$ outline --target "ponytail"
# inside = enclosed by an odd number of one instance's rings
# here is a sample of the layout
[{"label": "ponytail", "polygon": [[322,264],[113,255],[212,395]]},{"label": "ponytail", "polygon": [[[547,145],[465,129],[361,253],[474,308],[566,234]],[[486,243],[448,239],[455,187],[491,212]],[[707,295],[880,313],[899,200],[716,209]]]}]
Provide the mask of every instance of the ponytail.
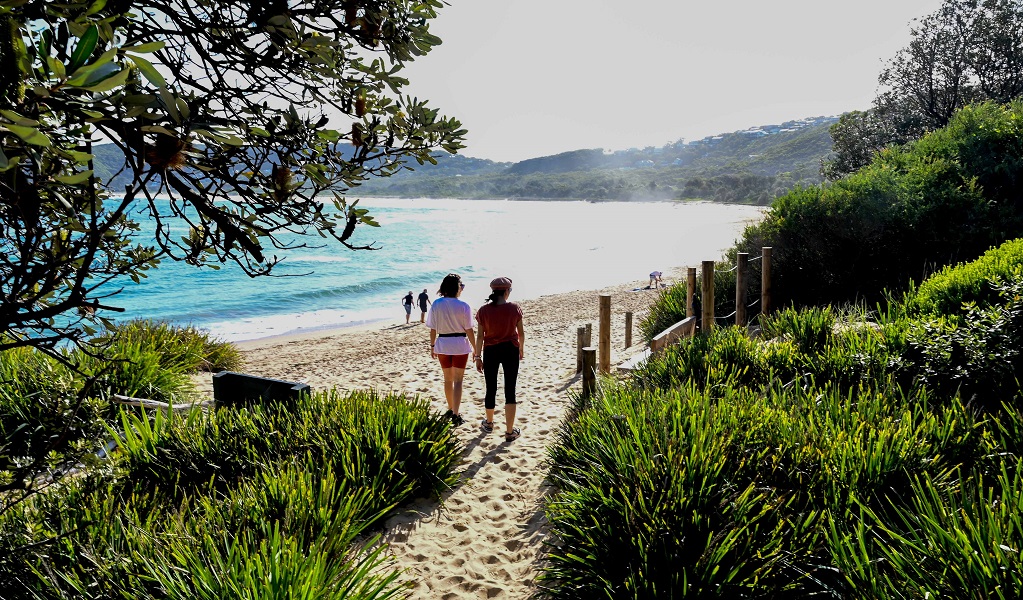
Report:
[{"label": "ponytail", "polygon": [[492,290],[492,293],[487,298],[486,302],[495,302],[499,299],[503,298],[505,295],[507,290],[503,289],[498,289],[496,290]]}]

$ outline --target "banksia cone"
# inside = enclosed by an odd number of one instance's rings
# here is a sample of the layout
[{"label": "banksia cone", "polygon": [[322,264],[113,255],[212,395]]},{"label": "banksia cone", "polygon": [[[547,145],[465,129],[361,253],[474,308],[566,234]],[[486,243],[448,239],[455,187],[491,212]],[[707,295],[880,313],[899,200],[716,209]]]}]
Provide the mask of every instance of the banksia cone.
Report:
[{"label": "banksia cone", "polygon": [[351,134],[352,145],[359,149],[363,144],[363,136],[361,128],[358,123],[353,123],[352,127]]},{"label": "banksia cone", "polygon": [[361,117],[365,115],[366,111],[366,99],[364,93],[360,92],[357,97],[355,103],[355,111],[357,116]]},{"label": "banksia cone", "polygon": [[188,146],[186,142],[176,137],[157,133],[154,144],[146,144],[145,159],[156,170],[179,169],[186,164],[185,152]]},{"label": "banksia cone", "polygon": [[287,198],[291,191],[292,172],[288,167],[280,165],[273,165],[272,176],[274,187],[273,195],[276,201],[280,202],[284,202]]}]

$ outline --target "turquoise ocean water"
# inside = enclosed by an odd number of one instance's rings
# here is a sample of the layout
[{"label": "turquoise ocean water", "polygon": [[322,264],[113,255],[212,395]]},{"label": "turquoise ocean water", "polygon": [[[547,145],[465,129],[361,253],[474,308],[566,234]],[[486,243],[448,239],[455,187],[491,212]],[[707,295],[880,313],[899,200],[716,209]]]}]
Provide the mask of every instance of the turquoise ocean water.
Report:
[{"label": "turquoise ocean water", "polygon": [[386,320],[404,322],[401,299],[409,290],[417,294],[425,288],[433,299],[442,277],[451,271],[461,274],[467,286],[461,298],[476,306],[489,294],[488,280],[501,275],[513,278],[516,299],[536,298],[543,295],[645,280],[649,271],[660,270],[669,275],[675,266],[697,266],[701,260],[718,260],[750,221],[762,214],[759,207],[698,203],[595,203],[580,201],[535,201],[369,198],[361,201],[382,227],[358,227],[354,239],[355,244],[373,243],[377,251],[351,251],[339,245],[290,251],[276,272],[279,276],[253,279],[229,265],[215,272],[166,261],[138,286],[129,281],[112,303],[128,309],[119,319],[146,318],[199,327],[226,341],[241,341]]}]

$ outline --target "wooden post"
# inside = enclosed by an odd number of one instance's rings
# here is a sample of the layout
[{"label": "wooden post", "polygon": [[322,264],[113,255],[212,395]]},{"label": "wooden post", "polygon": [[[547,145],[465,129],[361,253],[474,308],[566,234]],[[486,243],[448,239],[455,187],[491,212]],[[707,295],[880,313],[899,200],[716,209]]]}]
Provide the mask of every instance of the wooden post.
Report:
[{"label": "wooden post", "polygon": [[687,273],[687,294],[686,317],[690,317],[695,316],[695,312],[693,304],[694,295],[695,295],[696,280],[697,276],[695,267],[689,267]]},{"label": "wooden post", "polygon": [[633,311],[627,311],[625,314],[625,348],[627,349],[631,347],[632,343]]},{"label": "wooden post", "polygon": [[702,310],[702,319],[701,328],[704,332],[708,332],[714,327],[714,261],[702,261],[702,292],[701,296]]},{"label": "wooden post", "polygon": [[771,307],[771,261],[772,247],[762,247],[762,272],[761,295],[761,313],[765,316],[769,314]]},{"label": "wooden post", "polygon": [[736,270],[736,305],[735,314],[737,326],[744,326],[746,321],[747,276],[748,253],[737,253]]},{"label": "wooden post", "polygon": [[590,346],[583,348],[582,390],[582,394],[583,398],[589,398],[596,392],[596,375],[595,371],[596,363],[596,348]]},{"label": "wooden post", "polygon": [[598,332],[599,366],[601,373],[606,374],[610,372],[611,334],[610,328],[611,308],[611,295],[599,295],[599,328]]},{"label": "wooden post", "polygon": [[586,323],[585,328],[584,347],[591,346],[592,336],[592,323]]},{"label": "wooden post", "polygon": [[589,345],[586,341],[585,332],[586,334],[586,329],[583,325],[577,328],[577,358],[576,373],[580,373],[583,368],[583,349]]}]

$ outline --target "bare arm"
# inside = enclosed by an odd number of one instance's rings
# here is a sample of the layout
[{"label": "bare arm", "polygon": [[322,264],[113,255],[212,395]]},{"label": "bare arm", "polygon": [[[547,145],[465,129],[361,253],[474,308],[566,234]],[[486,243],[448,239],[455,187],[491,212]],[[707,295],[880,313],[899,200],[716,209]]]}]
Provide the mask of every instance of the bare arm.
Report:
[{"label": "bare arm", "polygon": [[476,335],[474,347],[477,350],[474,352],[476,368],[479,372],[483,372],[482,356],[484,332],[481,325]]},{"label": "bare arm", "polygon": [[517,324],[517,330],[519,338],[519,356],[520,360],[524,358],[524,346],[525,338],[523,321],[524,320],[520,319]]}]

